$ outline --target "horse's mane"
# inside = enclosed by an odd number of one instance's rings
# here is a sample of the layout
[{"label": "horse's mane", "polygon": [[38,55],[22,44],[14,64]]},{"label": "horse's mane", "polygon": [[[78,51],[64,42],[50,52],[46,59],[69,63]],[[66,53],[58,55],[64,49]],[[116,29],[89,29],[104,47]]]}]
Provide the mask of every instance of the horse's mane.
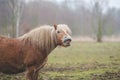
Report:
[{"label": "horse's mane", "polygon": [[[34,45],[38,47],[39,49],[49,51],[47,53],[51,51],[52,49],[56,47],[57,42],[55,30],[53,26],[45,25],[43,26],[41,26],[34,29],[20,37],[17,38],[19,39],[26,43],[31,45],[31,43],[34,47]],[[70,34],[71,34],[71,31],[68,26],[64,24],[57,25],[59,29],[60,28],[61,28],[65,30]]]}]

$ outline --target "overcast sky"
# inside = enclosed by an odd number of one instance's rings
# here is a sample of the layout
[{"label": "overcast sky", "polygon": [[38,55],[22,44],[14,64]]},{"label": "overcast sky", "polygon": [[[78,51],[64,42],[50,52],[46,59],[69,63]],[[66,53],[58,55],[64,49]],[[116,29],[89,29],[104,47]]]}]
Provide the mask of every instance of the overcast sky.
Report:
[{"label": "overcast sky", "polygon": [[[108,2],[109,7],[111,7],[120,8],[120,0],[107,0]],[[84,1],[89,4],[92,0],[82,0],[80,1]],[[61,2],[64,1],[66,0],[56,0],[59,4]],[[45,1],[53,1],[54,3],[55,0],[42,0]],[[28,2],[31,0],[26,0]],[[72,0],[67,0],[70,1]]]},{"label": "overcast sky", "polygon": [[109,6],[112,7],[120,8],[120,0],[109,0]]},{"label": "overcast sky", "polygon": [[[120,0],[107,0],[108,2],[109,7],[111,7],[120,8]],[[81,0],[84,1],[89,4],[92,0]],[[56,0],[59,2],[65,1],[63,0]],[[55,1],[53,0],[45,0],[48,1]],[[67,0],[69,1],[71,0]]]}]

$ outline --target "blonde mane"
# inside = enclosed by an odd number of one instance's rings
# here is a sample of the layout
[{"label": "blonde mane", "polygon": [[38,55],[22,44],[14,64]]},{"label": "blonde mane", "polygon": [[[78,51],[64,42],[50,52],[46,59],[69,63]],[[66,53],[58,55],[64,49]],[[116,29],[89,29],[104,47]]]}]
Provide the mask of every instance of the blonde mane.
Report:
[{"label": "blonde mane", "polygon": [[[50,53],[57,45],[57,42],[55,30],[53,26],[45,25],[44,26],[40,26],[40,27],[34,29],[20,37],[17,38],[25,42],[28,41],[27,44],[31,44],[38,47],[40,49],[46,51],[46,53]],[[67,30],[65,31],[69,34],[71,34],[71,31],[68,26],[64,24],[57,25],[58,27],[56,28],[61,29]]]}]

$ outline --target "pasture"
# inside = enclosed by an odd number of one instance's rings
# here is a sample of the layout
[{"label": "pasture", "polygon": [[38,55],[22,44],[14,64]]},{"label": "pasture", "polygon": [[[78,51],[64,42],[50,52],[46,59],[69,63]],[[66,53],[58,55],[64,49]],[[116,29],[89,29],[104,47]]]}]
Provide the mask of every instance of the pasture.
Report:
[{"label": "pasture", "polygon": [[[82,42],[76,41],[78,42],[72,42],[71,46],[67,48],[58,47],[49,55],[47,64],[46,65],[40,72],[39,80],[119,80],[120,78],[120,42],[105,42],[101,43],[91,42]],[[11,75],[12,76],[8,75],[0,74],[0,80],[25,80],[25,77],[22,75],[25,73],[21,73],[23,74]]]}]

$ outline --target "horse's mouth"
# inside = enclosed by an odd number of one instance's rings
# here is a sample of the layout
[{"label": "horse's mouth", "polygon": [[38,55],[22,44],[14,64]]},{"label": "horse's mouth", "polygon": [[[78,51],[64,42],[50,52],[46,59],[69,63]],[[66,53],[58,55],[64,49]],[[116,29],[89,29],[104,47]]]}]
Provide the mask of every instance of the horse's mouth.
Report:
[{"label": "horse's mouth", "polygon": [[67,47],[71,45],[70,42],[71,44],[71,40],[68,40],[64,41],[64,46]]}]

